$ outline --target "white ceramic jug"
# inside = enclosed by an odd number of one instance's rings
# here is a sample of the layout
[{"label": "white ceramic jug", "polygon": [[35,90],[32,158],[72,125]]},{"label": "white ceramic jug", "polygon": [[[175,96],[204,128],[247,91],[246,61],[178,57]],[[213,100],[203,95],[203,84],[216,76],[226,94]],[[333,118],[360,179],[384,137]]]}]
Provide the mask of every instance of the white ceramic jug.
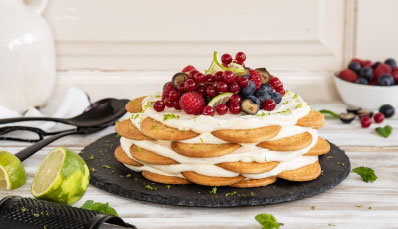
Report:
[{"label": "white ceramic jug", "polygon": [[52,93],[55,82],[55,55],[53,38],[47,22],[40,16],[48,4],[48,0],[41,0],[29,1],[28,5],[22,0],[0,0],[0,105],[21,113],[30,107],[43,105]]}]

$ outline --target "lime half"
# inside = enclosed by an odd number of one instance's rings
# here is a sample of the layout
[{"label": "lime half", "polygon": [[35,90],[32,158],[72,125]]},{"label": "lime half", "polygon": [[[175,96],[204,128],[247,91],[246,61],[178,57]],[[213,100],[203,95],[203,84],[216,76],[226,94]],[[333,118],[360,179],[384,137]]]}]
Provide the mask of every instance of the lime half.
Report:
[{"label": "lime half", "polygon": [[205,71],[207,75],[208,74],[214,74],[219,71],[231,71],[235,73],[237,75],[244,75],[245,71],[245,68],[242,66],[238,64],[234,63],[229,64],[228,67],[223,66],[218,60],[218,56],[217,51],[214,51],[213,58],[211,65],[208,70]]},{"label": "lime half", "polygon": [[42,162],[34,177],[31,188],[31,192],[34,197],[39,199],[48,200],[53,202],[72,205],[82,197],[86,191],[88,186],[90,177],[89,170],[84,160],[75,152],[63,147],[58,147],[49,153]]},{"label": "lime half", "polygon": [[5,188],[9,190],[12,190],[21,187],[26,181],[26,177],[25,170],[20,160],[14,155],[8,152],[4,151],[0,151],[0,188]]},{"label": "lime half", "polygon": [[217,106],[217,105],[222,104],[226,104],[231,97],[232,97],[233,93],[231,92],[225,92],[227,93],[223,93],[216,96],[208,103],[208,106],[210,106],[214,108],[218,107]]}]

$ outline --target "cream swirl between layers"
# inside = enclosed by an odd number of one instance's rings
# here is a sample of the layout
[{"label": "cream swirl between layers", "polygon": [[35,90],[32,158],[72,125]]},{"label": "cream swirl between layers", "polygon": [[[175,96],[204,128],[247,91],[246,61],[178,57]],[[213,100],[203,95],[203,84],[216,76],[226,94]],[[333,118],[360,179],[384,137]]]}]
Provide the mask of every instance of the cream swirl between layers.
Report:
[{"label": "cream swirl between layers", "polygon": [[[135,171],[142,171],[144,170],[157,173],[162,175],[182,177],[181,172],[188,171],[193,171],[200,174],[208,176],[227,177],[234,177],[240,175],[237,173],[229,171],[217,166],[216,164],[224,162],[234,162],[238,161],[249,162],[257,162],[276,161],[280,162],[277,167],[268,172],[256,174],[241,174],[248,178],[258,179],[276,175],[285,170],[291,170],[299,168],[303,166],[311,164],[318,160],[318,156],[302,156],[306,153],[316,144],[318,137],[316,130],[308,130],[312,136],[312,143],[307,147],[300,150],[284,152],[278,151],[273,151],[258,147],[254,144],[241,144],[241,147],[233,153],[218,157],[204,158],[193,158],[184,156],[177,153],[172,150],[170,144],[172,143],[165,141],[140,141],[132,140],[122,137],[121,140],[121,146],[128,157],[144,165],[140,167],[128,166],[131,169]],[[181,164],[167,165],[156,165],[144,163],[132,157],[129,152],[130,148],[133,144],[139,147],[149,150],[158,154],[173,159]]]},{"label": "cream swirl between layers", "polygon": [[[292,151],[272,151],[264,148],[256,147],[258,143],[246,144],[239,144],[242,146],[232,153],[220,157],[198,158],[187,157],[172,150],[170,141],[163,141],[157,140],[149,141],[145,140],[141,141],[132,140],[122,137],[121,140],[121,146],[128,157],[144,165],[139,167],[125,165],[129,168],[135,171],[147,171],[167,176],[174,176],[183,177],[181,172],[188,171],[193,171],[200,174],[208,176],[225,177],[234,177],[239,175],[238,173],[229,171],[215,165],[224,162],[258,162],[275,161],[280,162],[277,167],[267,172],[255,174],[241,174],[248,179],[259,179],[277,175],[283,171],[296,169],[313,163],[318,160],[318,156],[302,156],[306,153],[315,145],[318,139],[318,134],[316,130],[310,128],[295,126],[297,120],[307,115],[310,111],[309,105],[303,101],[301,97],[292,92],[287,92],[280,103],[274,111],[270,112],[262,110],[256,115],[234,115],[230,114],[222,115],[215,115],[214,117],[201,115],[197,116],[193,116],[171,108],[167,108],[162,112],[156,112],[152,106],[154,102],[159,100],[159,94],[149,96],[143,100],[142,113],[133,113],[131,116],[131,123],[139,129],[141,121],[148,117],[152,118],[168,126],[176,128],[180,130],[191,130],[201,135],[190,139],[179,141],[183,143],[197,143],[220,144],[227,142],[212,135],[210,132],[221,129],[247,129],[258,128],[271,125],[279,125],[282,127],[280,132],[271,140],[275,140],[288,137],[308,131],[312,137],[312,143],[304,149]],[[144,163],[132,157],[129,152],[132,144],[172,159],[180,163],[171,165],[157,165]]]}]

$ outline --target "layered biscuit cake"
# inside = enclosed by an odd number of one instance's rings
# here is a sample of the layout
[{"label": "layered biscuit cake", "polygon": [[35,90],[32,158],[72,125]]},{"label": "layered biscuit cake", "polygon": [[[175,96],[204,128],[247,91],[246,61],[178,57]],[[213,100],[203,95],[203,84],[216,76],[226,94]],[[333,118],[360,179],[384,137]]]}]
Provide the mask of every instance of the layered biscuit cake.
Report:
[{"label": "layered biscuit cake", "polygon": [[288,91],[276,109],[270,112],[262,110],[255,115],[242,114],[238,115],[228,114],[218,116],[190,115],[174,108],[166,108],[163,112],[158,112],[153,109],[153,103],[159,99],[160,93],[131,101],[126,107],[131,114],[131,118],[116,124],[116,131],[121,136],[118,160],[133,171],[139,172],[150,181],[168,184],[184,184],[193,183],[212,186],[256,187],[271,184],[279,178],[294,181],[307,181],[315,179],[320,175],[321,169],[318,160],[318,155],[327,153],[330,148],[329,143],[319,136],[317,130],[325,123],[323,115],[313,110],[295,93]]},{"label": "layered biscuit cake", "polygon": [[329,152],[330,148],[328,142],[319,136],[317,130],[325,124],[324,116],[311,108],[298,94],[284,89],[281,81],[277,77],[270,75],[265,68],[253,69],[244,67],[245,55],[239,52],[234,62],[225,54],[221,57],[222,63],[218,61],[216,52],[210,68],[203,74],[190,65],[174,75],[171,82],[166,83],[162,91],[148,96],[134,99],[125,106],[131,117],[116,124],[116,132],[121,136],[120,145],[114,153],[117,160],[133,171],[142,173],[145,178],[152,181],[167,184],[188,184],[192,183],[209,186],[230,186],[244,188],[265,186],[275,182],[278,178],[296,182],[309,181],[317,178],[321,173],[321,168],[318,162],[318,156]]}]

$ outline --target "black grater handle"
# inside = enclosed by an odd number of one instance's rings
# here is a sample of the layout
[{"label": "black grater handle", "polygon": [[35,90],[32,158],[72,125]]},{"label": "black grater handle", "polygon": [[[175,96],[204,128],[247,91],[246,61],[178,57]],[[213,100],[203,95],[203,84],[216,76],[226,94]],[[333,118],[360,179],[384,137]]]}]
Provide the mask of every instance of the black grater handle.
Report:
[{"label": "black grater handle", "polygon": [[98,212],[92,211],[52,202],[17,196],[9,196],[4,198],[0,202],[0,228],[36,229],[40,228],[52,229],[50,228],[77,229],[97,229],[104,225],[114,225],[119,227],[117,228],[130,228],[137,229],[135,226],[124,222],[121,218],[103,214]]}]

